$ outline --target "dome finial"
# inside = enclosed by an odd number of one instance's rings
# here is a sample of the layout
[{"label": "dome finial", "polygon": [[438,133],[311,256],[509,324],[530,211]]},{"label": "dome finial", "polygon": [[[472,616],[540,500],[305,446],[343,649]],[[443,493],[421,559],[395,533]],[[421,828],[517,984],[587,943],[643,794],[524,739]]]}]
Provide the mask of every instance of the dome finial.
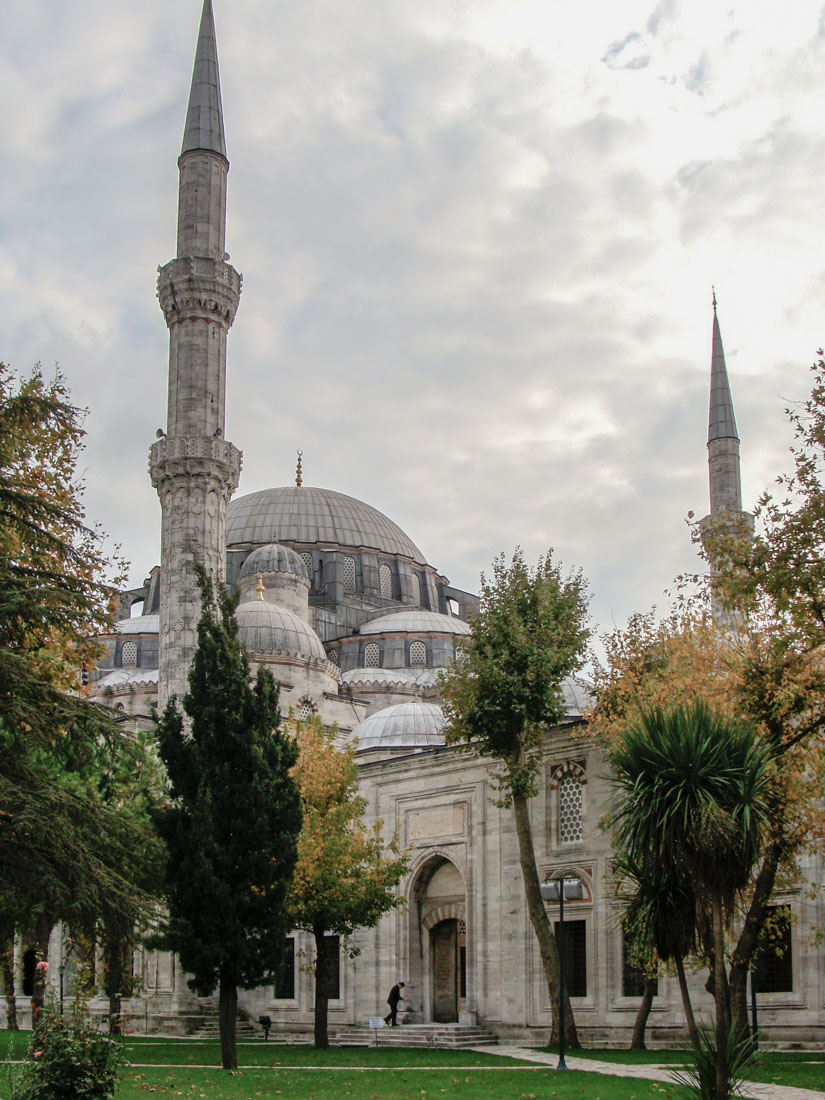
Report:
[{"label": "dome finial", "polygon": [[302,462],[303,451],[299,448],[297,452],[296,481],[296,486],[301,487],[303,483]]},{"label": "dome finial", "polygon": [[717,300],[715,290],[715,286],[712,286],[712,304],[714,312],[716,314],[717,306]]},{"label": "dome finial", "polygon": [[257,596],[259,601],[264,601],[264,594],[265,588],[263,582],[263,578],[262,573],[258,572],[258,582],[256,588]]}]

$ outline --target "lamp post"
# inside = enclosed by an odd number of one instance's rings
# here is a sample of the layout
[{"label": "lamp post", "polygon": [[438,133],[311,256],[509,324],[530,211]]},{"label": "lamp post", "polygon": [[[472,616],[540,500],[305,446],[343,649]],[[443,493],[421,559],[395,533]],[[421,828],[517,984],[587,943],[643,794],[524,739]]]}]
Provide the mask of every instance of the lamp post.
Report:
[{"label": "lamp post", "polygon": [[566,879],[562,876],[552,880],[549,876],[544,883],[540,884],[541,896],[545,903],[559,903],[559,929],[557,939],[557,945],[559,961],[559,1001],[558,1008],[559,1060],[556,1070],[567,1070],[565,1058],[565,1015],[564,1011],[565,993],[564,948],[564,900],[582,899],[584,895],[582,881],[577,878]]}]

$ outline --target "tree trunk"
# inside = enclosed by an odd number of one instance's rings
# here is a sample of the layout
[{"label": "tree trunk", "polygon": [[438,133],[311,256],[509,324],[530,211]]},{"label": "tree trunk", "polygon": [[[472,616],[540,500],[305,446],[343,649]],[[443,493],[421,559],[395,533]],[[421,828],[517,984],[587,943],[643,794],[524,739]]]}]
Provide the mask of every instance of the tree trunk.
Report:
[{"label": "tree trunk", "polygon": [[7,1029],[11,1031],[20,1030],[17,1018],[14,972],[14,934],[11,938],[6,940],[0,955],[0,975],[2,979],[3,991],[7,1007]]},{"label": "tree trunk", "polygon": [[647,1023],[656,989],[656,979],[652,977],[646,977],[644,992],[635,1020],[630,1050],[646,1050],[645,1033]]},{"label": "tree trunk", "polygon": [[128,943],[115,932],[107,932],[104,944],[104,961],[106,977],[106,990],[109,1001],[109,1028],[112,1035],[122,1035],[122,998],[127,968],[127,955],[131,952]]},{"label": "tree trunk", "polygon": [[682,958],[677,957],[674,961],[676,966],[677,976],[689,1036],[694,1049],[699,1050],[699,1035],[693,1011]]},{"label": "tree trunk", "polygon": [[738,1042],[749,1034],[747,988],[748,974],[759,944],[759,939],[774,886],[780,858],[780,842],[775,841],[770,847],[760,868],[753,893],[738,940],[732,954],[730,972],[730,1008],[733,1033]]},{"label": "tree trunk", "polygon": [[[513,794],[513,805],[519,848],[521,868],[529,916],[538,942],[542,966],[553,1010],[553,1020],[551,1042],[558,1042],[559,959],[556,940],[541,897],[539,880],[534,851],[528,799],[524,795]],[[565,989],[564,1015],[566,1044],[569,1049],[580,1049],[580,1044],[567,989]]]},{"label": "tree trunk", "polygon": [[226,1070],[233,1070],[237,1068],[236,1030],[237,1018],[237,982],[229,976],[224,967],[221,967],[219,983],[219,1023],[221,1050],[222,1068]]},{"label": "tree trunk", "polygon": [[721,895],[715,890],[712,896],[712,913],[714,952],[713,972],[714,994],[716,1005],[716,1089],[715,1100],[728,1100],[728,1044],[730,1025],[727,1001],[723,910]]},{"label": "tree trunk", "polygon": [[328,978],[330,966],[328,955],[328,942],[324,928],[313,930],[316,951],[315,974],[314,1044],[316,1049],[325,1049],[329,1048],[328,1029]]}]

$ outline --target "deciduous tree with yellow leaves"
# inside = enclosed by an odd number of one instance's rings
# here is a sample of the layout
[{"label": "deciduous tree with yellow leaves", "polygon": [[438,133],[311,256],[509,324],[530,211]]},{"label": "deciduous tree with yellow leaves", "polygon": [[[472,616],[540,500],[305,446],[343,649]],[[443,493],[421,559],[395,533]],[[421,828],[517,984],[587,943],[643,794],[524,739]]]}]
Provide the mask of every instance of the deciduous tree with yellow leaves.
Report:
[{"label": "deciduous tree with yellow leaves", "polygon": [[373,928],[382,915],[404,901],[395,890],[409,864],[399,847],[395,835],[386,840],[381,820],[368,829],[363,822],[367,801],[357,793],[358,775],[353,746],[335,748],[336,729],[325,729],[319,718],[311,717],[294,725],[299,751],[293,773],[298,783],[304,820],[298,842],[298,859],[287,904],[290,926],[313,933],[315,945],[315,1015],[314,1036],[316,1048],[328,1048],[328,1009],[331,969],[336,959],[330,957],[331,935],[347,939],[358,928]]}]

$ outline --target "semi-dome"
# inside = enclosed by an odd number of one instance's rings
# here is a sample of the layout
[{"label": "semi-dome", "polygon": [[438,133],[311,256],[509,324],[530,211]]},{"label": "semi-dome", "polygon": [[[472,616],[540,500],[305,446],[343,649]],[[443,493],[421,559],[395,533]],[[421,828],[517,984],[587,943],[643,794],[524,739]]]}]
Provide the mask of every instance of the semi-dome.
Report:
[{"label": "semi-dome", "polygon": [[357,752],[375,749],[402,749],[413,751],[445,745],[444,730],[446,719],[441,707],[436,704],[414,701],[398,704],[379,710],[355,727],[347,739],[348,743],[357,741]]},{"label": "semi-dome", "polygon": [[326,661],[326,654],[321,640],[309,625],[289,610],[263,600],[254,600],[240,604],[236,610],[240,642],[250,654],[286,654]]},{"label": "semi-dome", "polygon": [[370,635],[403,632],[404,633],[447,633],[457,635],[470,635],[471,626],[465,621],[456,617],[425,610],[403,610],[374,618],[361,626],[360,635]]},{"label": "semi-dome", "polygon": [[259,491],[232,500],[227,507],[226,536],[228,546],[285,542],[309,545],[328,544],[354,548],[362,547],[409,558],[420,564],[426,563],[420,550],[398,526],[376,509],[359,500],[334,491],[311,487],[288,486]]},{"label": "semi-dome", "polygon": [[287,573],[297,575],[309,581],[308,571],[304,562],[298,553],[290,548],[274,543],[270,543],[256,549],[244,560],[239,573],[239,579],[260,573]]}]

